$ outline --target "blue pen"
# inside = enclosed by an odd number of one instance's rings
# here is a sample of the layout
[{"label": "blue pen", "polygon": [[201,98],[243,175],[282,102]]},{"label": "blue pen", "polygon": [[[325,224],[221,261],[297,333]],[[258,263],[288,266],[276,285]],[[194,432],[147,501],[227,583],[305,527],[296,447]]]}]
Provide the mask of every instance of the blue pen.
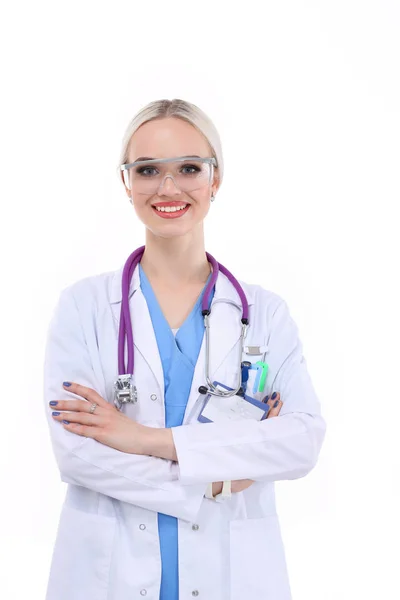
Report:
[{"label": "blue pen", "polygon": [[249,370],[250,370],[252,366],[251,362],[247,361],[243,361],[241,364],[241,377],[242,382],[241,386],[244,392],[246,392],[248,377],[249,379]]}]

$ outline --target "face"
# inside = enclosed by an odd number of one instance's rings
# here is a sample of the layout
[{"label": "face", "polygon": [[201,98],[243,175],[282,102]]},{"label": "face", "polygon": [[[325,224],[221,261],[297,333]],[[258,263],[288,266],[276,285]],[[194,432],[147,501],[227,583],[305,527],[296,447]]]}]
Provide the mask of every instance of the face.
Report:
[{"label": "face", "polygon": [[[153,234],[163,237],[170,237],[184,235],[202,223],[209,210],[211,194],[216,194],[218,183],[214,166],[214,182],[208,183],[201,188],[189,193],[181,191],[170,177],[166,178],[158,194],[147,195],[141,194],[136,196],[134,189],[130,191],[125,187],[128,196],[132,196],[132,200],[137,216]],[[134,134],[131,139],[128,150],[128,162],[133,162],[140,157],[167,158],[195,155],[202,157],[212,157],[211,150],[207,141],[198,130],[189,123],[178,118],[168,118],[150,121],[141,126]],[[163,202],[174,203],[178,206],[189,205],[185,211],[173,213],[176,218],[162,218],[167,213],[158,213],[153,206]]]}]

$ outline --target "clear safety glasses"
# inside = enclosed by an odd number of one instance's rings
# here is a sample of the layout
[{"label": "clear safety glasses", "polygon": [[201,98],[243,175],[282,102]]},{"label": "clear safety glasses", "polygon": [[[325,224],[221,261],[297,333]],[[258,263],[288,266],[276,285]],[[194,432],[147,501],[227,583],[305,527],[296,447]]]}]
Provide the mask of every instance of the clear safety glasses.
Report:
[{"label": "clear safety glasses", "polygon": [[201,158],[194,156],[187,156],[164,159],[160,159],[142,160],[131,163],[120,165],[125,185],[130,190],[137,194],[142,194],[151,195],[156,193],[160,194],[160,190],[168,176],[174,181],[175,186],[183,192],[192,192],[210,184],[212,181],[214,167],[217,163],[216,159],[212,157]]}]

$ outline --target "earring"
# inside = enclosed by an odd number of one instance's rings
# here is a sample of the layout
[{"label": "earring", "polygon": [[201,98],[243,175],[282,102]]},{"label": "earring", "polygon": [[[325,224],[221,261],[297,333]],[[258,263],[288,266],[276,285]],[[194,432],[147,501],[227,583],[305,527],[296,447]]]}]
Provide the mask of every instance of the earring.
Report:
[{"label": "earring", "polygon": [[210,199],[212,203],[215,199],[215,198],[214,194],[212,194]]}]

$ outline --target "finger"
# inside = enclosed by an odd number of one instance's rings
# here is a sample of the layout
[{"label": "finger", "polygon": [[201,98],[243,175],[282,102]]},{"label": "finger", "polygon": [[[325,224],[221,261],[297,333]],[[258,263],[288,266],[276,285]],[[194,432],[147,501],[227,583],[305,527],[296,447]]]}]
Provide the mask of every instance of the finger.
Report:
[{"label": "finger", "polygon": [[[57,401],[52,401],[48,404],[54,411],[64,410],[82,412],[89,413],[92,403],[85,400],[59,400]],[[96,412],[98,413],[101,408],[100,406],[96,406]]]},{"label": "finger", "polygon": [[267,419],[270,415],[272,409],[277,399],[279,399],[279,392],[274,392],[273,394],[274,398],[273,401],[271,396],[269,395],[262,399],[262,402],[268,405],[269,409],[265,416],[264,414],[263,419]]},{"label": "finger", "polygon": [[[272,407],[268,413],[267,419],[268,418],[275,417],[279,415],[281,407],[282,407],[283,403],[281,400],[276,400],[274,406]],[[275,405],[276,403],[276,407]]]},{"label": "finger", "polygon": [[275,392],[271,395],[273,396],[267,396],[263,401],[267,403],[270,407],[271,408],[273,408],[277,400],[280,400],[280,394],[279,392]]},{"label": "finger", "polygon": [[76,423],[89,426],[95,427],[99,427],[104,423],[104,419],[101,416],[84,412],[72,412],[64,411],[57,414],[60,411],[55,411],[52,415],[53,419],[61,422],[65,420],[71,423]]},{"label": "finger", "polygon": [[271,400],[272,402],[272,406],[275,402],[277,398],[278,400],[280,397],[280,392],[273,392],[273,394],[271,395],[267,395],[264,399],[263,397],[262,402],[269,403],[271,404]]},{"label": "finger", "polygon": [[270,396],[268,396],[267,404],[269,405],[270,409],[267,415],[267,418],[278,416],[280,408],[277,402],[279,403],[280,399],[280,392],[275,392]]},{"label": "finger", "polygon": [[110,406],[108,402],[101,397],[94,389],[84,386],[75,382],[63,382],[63,387],[67,390],[82,397],[91,402],[95,402],[103,408],[107,408]]}]

